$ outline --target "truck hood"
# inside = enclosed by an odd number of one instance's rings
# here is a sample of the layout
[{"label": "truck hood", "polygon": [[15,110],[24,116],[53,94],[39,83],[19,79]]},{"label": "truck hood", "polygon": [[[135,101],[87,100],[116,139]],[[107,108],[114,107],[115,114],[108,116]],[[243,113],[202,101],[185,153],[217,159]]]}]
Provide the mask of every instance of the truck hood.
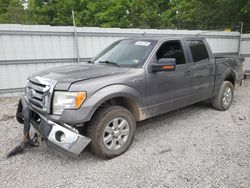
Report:
[{"label": "truck hood", "polygon": [[29,79],[35,79],[36,81],[36,77],[40,77],[56,81],[57,82],[57,88],[66,89],[68,89],[72,83],[79,81],[96,78],[114,75],[123,73],[127,71],[127,68],[117,67],[106,65],[100,65],[80,63],[80,64],[53,68],[42,71],[32,75]]}]

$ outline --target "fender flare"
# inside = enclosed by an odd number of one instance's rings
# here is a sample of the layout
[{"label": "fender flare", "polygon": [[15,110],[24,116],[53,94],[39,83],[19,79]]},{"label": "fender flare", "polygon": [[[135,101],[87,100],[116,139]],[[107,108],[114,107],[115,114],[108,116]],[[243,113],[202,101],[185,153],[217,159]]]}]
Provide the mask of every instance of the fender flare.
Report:
[{"label": "fender flare", "polygon": [[225,71],[222,82],[226,80],[226,78],[232,76],[233,78],[234,83],[232,83],[234,86],[237,78],[235,72],[230,68],[229,68]]},{"label": "fender flare", "polygon": [[120,85],[114,84],[116,85],[110,85],[100,89],[100,90],[97,91],[88,98],[87,99],[85,103],[84,101],[83,107],[91,107],[91,109],[88,115],[88,116],[90,120],[96,111],[102,104],[111,99],[119,97],[124,97],[129,99],[133,101],[136,105],[138,109],[140,109],[144,107],[146,102],[146,98],[141,96],[144,94],[139,93],[138,90],[137,90],[132,87],[127,85],[123,85],[119,84]]}]

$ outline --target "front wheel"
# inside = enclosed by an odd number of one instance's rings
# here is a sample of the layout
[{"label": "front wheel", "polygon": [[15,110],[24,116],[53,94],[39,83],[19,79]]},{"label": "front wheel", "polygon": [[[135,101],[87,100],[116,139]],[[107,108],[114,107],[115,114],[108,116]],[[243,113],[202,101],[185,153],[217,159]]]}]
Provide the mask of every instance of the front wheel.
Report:
[{"label": "front wheel", "polygon": [[109,106],[97,111],[97,112],[92,119],[87,129],[87,136],[91,139],[90,148],[93,153],[100,157],[107,158],[113,158],[123,153],[128,149],[132,142],[135,133],[136,125],[135,119],[132,113],[125,108],[118,106]]},{"label": "front wheel", "polygon": [[222,85],[217,96],[212,99],[212,106],[216,109],[222,111],[224,111],[230,108],[231,105],[234,97],[234,88],[232,83],[228,81],[224,81],[222,84]]}]

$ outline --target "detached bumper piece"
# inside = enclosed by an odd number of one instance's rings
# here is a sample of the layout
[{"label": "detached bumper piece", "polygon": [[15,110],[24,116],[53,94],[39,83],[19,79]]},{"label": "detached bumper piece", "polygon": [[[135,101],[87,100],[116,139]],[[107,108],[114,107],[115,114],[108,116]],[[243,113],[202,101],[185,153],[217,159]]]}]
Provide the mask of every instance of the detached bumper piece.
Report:
[{"label": "detached bumper piece", "polygon": [[58,147],[72,154],[79,155],[85,147],[89,144],[91,140],[88,138],[84,136],[79,134],[78,130],[66,125],[63,126],[51,121],[46,119],[40,115],[40,122],[39,122],[32,120],[31,123],[33,126],[47,141],[52,143],[53,145]]}]

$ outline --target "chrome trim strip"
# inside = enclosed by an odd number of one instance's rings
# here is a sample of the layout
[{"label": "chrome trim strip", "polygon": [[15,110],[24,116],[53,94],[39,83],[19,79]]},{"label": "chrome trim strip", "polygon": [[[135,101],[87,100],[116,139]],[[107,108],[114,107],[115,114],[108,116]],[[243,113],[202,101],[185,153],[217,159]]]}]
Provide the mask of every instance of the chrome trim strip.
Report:
[{"label": "chrome trim strip", "polygon": [[28,87],[34,89],[38,91],[43,92],[44,87],[40,87],[36,85],[29,81],[28,83]]}]

